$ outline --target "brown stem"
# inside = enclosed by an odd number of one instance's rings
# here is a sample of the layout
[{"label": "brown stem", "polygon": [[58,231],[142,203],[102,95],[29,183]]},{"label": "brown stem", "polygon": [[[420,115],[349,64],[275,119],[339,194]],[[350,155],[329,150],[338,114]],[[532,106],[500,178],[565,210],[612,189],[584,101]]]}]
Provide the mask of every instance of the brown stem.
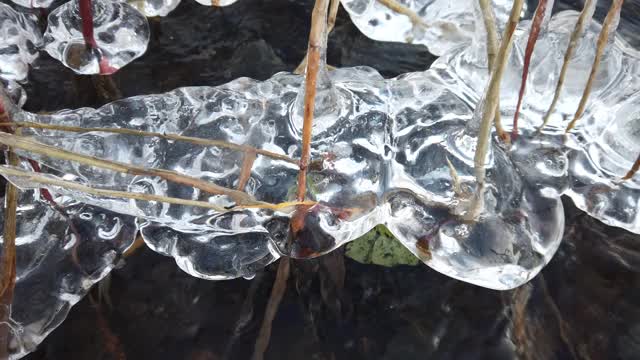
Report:
[{"label": "brown stem", "polygon": [[640,154],[634,163],[631,168],[627,173],[622,179],[624,181],[631,179],[638,171],[640,168]]},{"label": "brown stem", "polygon": [[[327,34],[330,34],[333,29],[335,25],[338,9],[339,11],[340,0],[331,0],[330,5],[329,13],[327,23]],[[293,72],[295,74],[303,74],[307,66],[308,54],[304,54],[306,55],[298,66]],[[334,68],[328,65],[329,71]]]},{"label": "brown stem", "polygon": [[[11,335],[9,326],[11,313],[11,307],[16,279],[16,238],[18,189],[7,181],[5,199],[3,241],[3,249],[2,256],[0,260],[0,269],[3,271],[0,279],[0,359],[7,359],[9,352],[8,346]],[[11,150],[9,153],[9,163],[12,165],[18,165],[19,159]]]},{"label": "brown stem", "polygon": [[581,99],[577,110],[572,121],[568,125],[565,132],[570,132],[584,113],[600,64],[611,33],[614,33],[617,27],[623,2],[623,0],[614,0],[603,23],[602,28],[597,41],[597,45],[595,57],[589,77]]},{"label": "brown stem", "polygon": [[328,0],[317,0],[312,13],[311,28],[307,55],[308,61],[305,82],[302,145],[299,167],[297,194],[297,201],[304,201],[306,193],[306,174],[310,159],[312,130],[315,106],[316,84],[321,61],[321,57],[324,49],[327,24],[327,10]]},{"label": "brown stem", "polygon": [[544,117],[542,125],[537,129],[539,134],[547,124],[551,115],[555,110],[564,84],[571,59],[577,46],[578,42],[582,35],[587,24],[592,18],[597,0],[586,0],[583,9],[580,14],[573,31],[570,36],[569,44],[565,53],[563,63],[555,90],[552,102]]},{"label": "brown stem", "polygon": [[243,191],[247,183],[250,178],[253,165],[256,159],[256,152],[249,151],[244,154],[243,162],[241,170],[238,181],[237,190]]},{"label": "brown stem", "polygon": [[258,337],[255,344],[252,360],[262,360],[269,343],[272,327],[272,323],[286,290],[287,281],[290,273],[290,258],[284,257],[280,259],[275,280],[272,289]]},{"label": "brown stem", "polygon": [[[514,115],[513,122],[512,133],[511,135],[513,141],[518,137],[518,123],[519,115],[526,87],[526,83],[528,78],[530,64],[534,49],[539,37],[543,21],[545,20],[545,15],[547,14],[548,0],[540,0],[537,7],[532,21],[529,35],[526,47],[522,73],[520,90],[519,91],[517,104]],[[550,5],[553,6],[553,0]]]}]

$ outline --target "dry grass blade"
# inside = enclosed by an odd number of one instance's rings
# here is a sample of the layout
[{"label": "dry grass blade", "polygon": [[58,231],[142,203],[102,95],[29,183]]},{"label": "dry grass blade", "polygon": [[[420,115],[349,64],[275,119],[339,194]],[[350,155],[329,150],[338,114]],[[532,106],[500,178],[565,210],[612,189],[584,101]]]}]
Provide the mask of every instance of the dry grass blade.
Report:
[{"label": "dry grass blade", "polygon": [[[479,0],[479,4],[485,27],[487,39],[487,50],[488,70],[490,75],[495,64],[495,60],[499,48],[497,27],[494,14],[491,8],[491,4],[489,0]],[[500,110],[496,112],[494,121],[497,134],[504,141],[508,142],[509,139],[502,125]],[[496,107],[500,109],[499,102]]]},{"label": "dry grass blade", "polygon": [[243,163],[241,169],[238,181],[237,190],[243,191],[247,183],[250,178],[253,165],[256,159],[256,152],[246,152],[243,159]]},{"label": "dry grass blade", "polygon": [[264,358],[264,354],[268,346],[272,328],[272,323],[286,290],[286,287],[290,272],[290,258],[284,257],[280,259],[275,280],[267,306],[259,334],[255,344],[252,360],[261,360]]},{"label": "dry grass blade", "polygon": [[[0,359],[7,359],[10,334],[10,311],[16,279],[16,239],[17,217],[16,213],[17,209],[18,189],[8,182],[6,187],[4,216],[3,247],[2,256],[0,260],[0,268],[2,271],[0,279]],[[9,163],[12,165],[18,165],[18,158],[11,150],[9,153]]]},{"label": "dry grass blade", "polygon": [[191,206],[211,209],[222,213],[242,209],[257,209],[282,210],[302,205],[305,206],[312,206],[318,203],[312,201],[302,202],[287,202],[275,204],[267,203],[257,203],[226,208],[204,201],[191,200],[157,195],[95,188],[69,181],[64,180],[45,174],[25,171],[10,167],[0,166],[0,175],[7,177],[13,177],[18,178],[25,182],[51,187],[56,187],[68,190],[74,190],[83,193],[111,198],[127,199],[171,204]]},{"label": "dry grass blade", "polygon": [[518,98],[513,120],[512,133],[512,140],[516,139],[518,135],[518,121],[527,82],[531,60],[535,46],[538,40],[542,25],[548,12],[553,5],[553,0],[550,2],[547,0],[540,0],[537,7],[532,21],[529,35],[526,47],[525,52],[521,81],[521,85],[519,91]]},{"label": "dry grass blade", "polygon": [[638,171],[640,168],[640,156],[638,156],[638,157],[634,163],[631,168],[627,173],[622,179],[624,181],[631,179]]},{"label": "dry grass blade", "polygon": [[586,0],[586,1],[574,28],[573,32],[571,33],[568,46],[564,56],[564,60],[562,66],[556,86],[553,99],[549,108],[544,116],[542,125],[537,129],[539,134],[546,125],[547,125],[557,105],[566,77],[569,65],[577,46],[579,40],[584,32],[585,27],[592,18],[597,0]]},{"label": "dry grass blade", "polygon": [[603,23],[602,28],[597,41],[596,53],[590,74],[585,88],[578,107],[573,119],[566,128],[567,133],[572,130],[577,122],[582,116],[584,113],[599,67],[611,34],[615,32],[619,21],[621,9],[624,1],[622,0],[614,0]]},{"label": "dry grass blade", "polygon": [[315,106],[315,100],[317,80],[321,59],[326,42],[327,26],[327,10],[328,0],[317,0],[312,14],[311,27],[307,56],[308,60],[306,72],[304,100],[302,143],[301,156],[299,165],[300,167],[298,178],[297,197],[297,201],[304,201],[306,193],[306,174],[310,159],[312,130]]},{"label": "dry grass blade", "polygon": [[414,26],[418,26],[426,28],[428,25],[421,17],[412,10],[403,5],[395,0],[376,0],[381,4],[393,11],[400,14],[408,17]]},{"label": "dry grass blade", "polygon": [[147,137],[155,137],[175,141],[186,142],[198,145],[225,148],[241,152],[254,152],[257,154],[279,160],[285,161],[294,164],[298,164],[298,160],[290,158],[288,156],[249,146],[236,144],[219,140],[213,140],[195,137],[184,136],[173,134],[160,133],[121,128],[89,128],[27,122],[6,122],[0,123],[0,127],[11,127],[42,129],[79,133],[98,132],[111,133]]},{"label": "dry grass blade", "polygon": [[515,30],[523,7],[524,0],[514,0],[509,19],[506,25],[501,45],[496,58],[496,63],[492,71],[486,92],[484,106],[482,110],[478,141],[474,158],[474,166],[477,185],[477,190],[466,217],[470,220],[475,220],[482,205],[486,171],[485,167],[485,163],[489,147],[491,141],[490,136],[492,124],[496,113],[499,100],[501,80],[508,60]]},{"label": "dry grass blade", "polygon": [[75,162],[86,165],[126,174],[144,176],[155,176],[179,184],[197,188],[210,194],[227,195],[239,204],[250,204],[255,202],[248,194],[235,190],[228,189],[199,179],[180,174],[176,172],[162,169],[147,168],[101,159],[95,157],[83,155],[68,151],[41,143],[33,140],[5,133],[0,133],[0,144],[49,157]]}]

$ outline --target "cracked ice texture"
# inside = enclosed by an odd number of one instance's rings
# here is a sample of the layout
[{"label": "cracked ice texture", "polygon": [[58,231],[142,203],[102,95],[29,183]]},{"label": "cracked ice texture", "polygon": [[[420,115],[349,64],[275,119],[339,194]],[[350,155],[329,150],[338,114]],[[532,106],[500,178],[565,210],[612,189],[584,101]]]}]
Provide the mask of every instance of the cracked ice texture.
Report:
[{"label": "cracked ice texture", "polygon": [[139,11],[145,16],[149,17],[162,16],[166,16],[172,11],[180,4],[181,0],[126,0],[127,3]]},{"label": "cracked ice texture", "polygon": [[[362,235],[378,224],[385,224],[404,245],[428,265],[449,276],[490,288],[508,289],[528,281],[550,260],[560,241],[563,225],[562,205],[556,197],[545,196],[543,190],[519,176],[507,154],[495,145],[488,161],[488,179],[482,216],[475,222],[465,221],[462,216],[475,183],[473,172],[474,133],[466,128],[474,110],[464,97],[450,91],[438,71],[410,74],[387,81],[371,68],[352,68],[321,75],[312,148],[312,163],[308,177],[308,197],[319,204],[300,208],[298,212],[246,209],[220,213],[208,209],[97,197],[57,188],[51,190],[92,205],[139,218],[144,239],[156,251],[174,257],[181,268],[193,275],[214,280],[248,275],[282,255],[303,258],[321,255]],[[181,88],[166,94],[135,97],[118,101],[96,110],[82,109],[51,115],[17,114],[16,120],[91,127],[111,126],[216,139],[251,146],[294,157],[300,157],[302,77],[281,73],[264,82],[243,78],[219,87]],[[237,187],[243,154],[229,149],[127,135],[100,133],[72,134],[49,130],[24,130],[42,142],[93,156],[140,165],[178,171],[229,188]],[[234,205],[229,197],[209,194],[152,177],[123,175],[22,152],[68,178],[92,186],[207,201],[223,206]],[[293,200],[298,170],[295,164],[259,155],[244,190],[257,200],[275,203]],[[454,195],[446,159],[456,166],[465,195]],[[303,225],[292,231],[292,220]]]},{"label": "cracked ice texture", "polygon": [[133,218],[96,207],[80,203],[70,198],[56,198],[57,202],[65,208],[68,218],[52,208],[49,204],[42,200],[38,190],[20,191],[17,212],[18,221],[16,245],[17,262],[16,267],[16,285],[11,309],[9,326],[11,335],[9,345],[10,359],[17,359],[34,350],[40,342],[64,320],[71,307],[81,299],[89,290],[91,286],[105,277],[116,264],[122,254],[133,242],[137,229]]},{"label": "cracked ice texture", "polygon": [[88,48],[82,34],[82,21],[80,16],[78,0],[73,0],[55,9],[48,17],[48,24],[44,37],[45,49],[51,56],[79,74],[111,74],[142,55],[146,51],[150,36],[150,32],[147,20],[139,11],[123,2],[104,0],[92,0],[92,9],[94,29],[94,38],[98,48],[92,49]]},{"label": "cracked ice texture", "polygon": [[[477,15],[477,0],[396,0],[397,3],[409,9],[418,16],[419,20],[412,21],[410,17],[399,13],[391,9],[378,0],[340,0],[349,14],[354,24],[369,38],[379,41],[403,42],[426,45],[433,55],[442,55],[454,48],[466,43],[471,43],[472,39],[476,37],[479,30],[484,29],[481,17]],[[491,0],[493,10],[500,29],[505,24],[513,1],[507,0]]]},{"label": "cracked ice texture", "polygon": [[28,16],[16,11],[6,4],[0,4],[0,77],[7,80],[20,81],[26,80],[30,64],[38,57],[37,47],[41,46],[42,37],[35,21]]}]

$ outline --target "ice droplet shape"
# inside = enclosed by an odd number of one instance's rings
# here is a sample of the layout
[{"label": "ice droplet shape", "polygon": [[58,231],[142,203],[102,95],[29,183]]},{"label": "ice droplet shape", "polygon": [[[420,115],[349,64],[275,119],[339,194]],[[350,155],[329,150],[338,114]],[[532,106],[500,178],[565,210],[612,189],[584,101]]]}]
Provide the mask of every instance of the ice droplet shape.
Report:
[{"label": "ice droplet shape", "polygon": [[[395,0],[399,5],[413,12],[414,17],[403,14],[385,5],[386,1],[372,0],[340,0],[349,14],[354,24],[368,37],[377,41],[403,42],[426,45],[433,55],[442,55],[454,48],[466,43],[470,43],[477,35],[478,30],[483,28],[481,17],[477,17],[475,11],[477,0]],[[507,0],[492,0],[493,9],[499,26],[503,26],[508,17],[512,2]]]},{"label": "ice droplet shape", "polygon": [[38,190],[20,191],[17,214],[18,221],[16,245],[17,258],[16,271],[16,283],[10,316],[11,323],[9,349],[11,359],[17,359],[34,350],[40,342],[64,320],[71,307],[83,297],[93,285],[106,276],[119,260],[122,254],[133,242],[137,230],[134,217],[114,213],[100,208],[76,202],[69,198],[57,198],[58,204],[64,206],[68,219],[41,199]]},{"label": "ice droplet shape", "polygon": [[145,16],[150,17],[154,17],[159,16],[163,17],[168,15],[172,11],[180,4],[181,0],[126,0],[127,3],[136,9],[140,12]]},{"label": "ice droplet shape", "polygon": [[49,14],[47,28],[44,35],[45,50],[53,57],[78,74],[111,74],[142,55],[146,51],[150,36],[150,32],[147,20],[139,11],[127,4],[119,1],[97,0],[91,0],[93,19],[93,37],[96,45],[94,47],[86,43],[82,31],[83,23],[80,14],[78,0],[72,0],[57,8]]},{"label": "ice droplet shape", "polygon": [[17,12],[8,5],[0,3],[0,77],[7,80],[20,81],[26,80],[30,64],[38,57],[38,53],[37,48],[42,44],[42,37],[36,23],[30,16]]},{"label": "ice droplet shape", "polygon": [[207,6],[214,6],[219,7],[228,6],[233,4],[238,0],[194,0],[201,4]]}]

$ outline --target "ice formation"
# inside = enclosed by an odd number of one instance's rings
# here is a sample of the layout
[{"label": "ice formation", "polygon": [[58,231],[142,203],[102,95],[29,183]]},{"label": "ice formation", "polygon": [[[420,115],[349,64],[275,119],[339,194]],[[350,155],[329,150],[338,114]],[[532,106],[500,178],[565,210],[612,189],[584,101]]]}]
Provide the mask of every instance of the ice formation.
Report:
[{"label": "ice formation", "polygon": [[27,15],[17,12],[8,5],[0,3],[0,77],[7,80],[18,81],[24,81],[28,75],[29,66],[38,56],[38,52],[37,48],[41,45],[42,39],[40,32],[34,20]]},{"label": "ice formation", "polygon": [[[443,55],[451,49],[470,42],[477,34],[482,17],[477,17],[476,9],[478,0],[398,0],[394,1],[384,0],[340,0],[349,14],[354,24],[369,38],[379,41],[404,42],[426,45],[433,55]],[[511,8],[512,0],[490,0],[500,29],[506,21]]]},{"label": "ice formation", "polygon": [[150,36],[150,32],[147,20],[138,10],[123,2],[104,0],[91,0],[92,26],[86,24],[90,19],[82,19],[80,0],[72,0],[52,11],[48,18],[48,24],[44,37],[45,49],[51,56],[79,74],[111,74],[142,55],[146,50]]},{"label": "ice formation", "polygon": [[121,255],[133,242],[137,229],[133,218],[81,203],[67,197],[56,197],[57,204],[64,207],[64,213],[56,210],[42,199],[38,190],[20,191],[19,205],[17,213],[18,223],[16,245],[17,249],[16,282],[13,302],[11,306],[11,317],[8,325],[13,336],[9,344],[10,358],[16,359],[34,350],[41,341],[63,321],[71,307],[87,293],[91,286],[103,278],[117,263]]},{"label": "ice formation", "polygon": [[172,11],[179,5],[181,0],[126,0],[127,3],[139,11],[145,16],[149,17],[162,16],[166,16]]}]

